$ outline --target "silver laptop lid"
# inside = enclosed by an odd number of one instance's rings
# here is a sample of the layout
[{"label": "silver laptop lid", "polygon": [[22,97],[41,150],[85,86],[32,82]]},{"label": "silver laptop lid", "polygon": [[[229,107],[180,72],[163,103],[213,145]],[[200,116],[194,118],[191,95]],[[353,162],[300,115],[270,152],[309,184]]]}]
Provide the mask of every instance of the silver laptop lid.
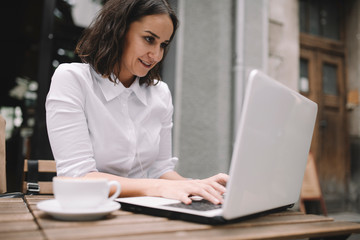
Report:
[{"label": "silver laptop lid", "polygon": [[269,77],[257,70],[253,70],[250,74],[246,90],[242,113],[235,142],[230,169],[230,175],[223,210],[223,218],[230,219],[288,205],[298,201],[310,146],[317,112],[317,104]]}]

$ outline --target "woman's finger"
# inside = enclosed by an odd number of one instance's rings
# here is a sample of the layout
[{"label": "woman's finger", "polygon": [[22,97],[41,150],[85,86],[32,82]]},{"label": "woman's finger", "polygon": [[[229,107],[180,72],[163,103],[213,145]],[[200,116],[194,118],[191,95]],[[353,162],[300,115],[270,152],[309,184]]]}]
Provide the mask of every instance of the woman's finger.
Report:
[{"label": "woman's finger", "polygon": [[219,174],[213,176],[208,179],[211,179],[215,181],[224,186],[226,186],[226,184],[228,181],[229,177],[228,175],[223,173],[219,173]]},{"label": "woman's finger", "polygon": [[197,187],[192,194],[197,195],[198,195],[211,202],[215,204],[219,204],[223,202],[222,194],[219,193],[212,185],[205,181],[200,180],[197,184]]},{"label": "woman's finger", "polygon": [[222,185],[217,182],[212,182],[210,183],[213,188],[222,195],[223,194],[226,192],[226,188]]},{"label": "woman's finger", "polygon": [[187,205],[192,203],[192,201],[189,196],[190,195],[184,194],[180,197],[180,199],[179,200],[185,204],[187,204]]}]

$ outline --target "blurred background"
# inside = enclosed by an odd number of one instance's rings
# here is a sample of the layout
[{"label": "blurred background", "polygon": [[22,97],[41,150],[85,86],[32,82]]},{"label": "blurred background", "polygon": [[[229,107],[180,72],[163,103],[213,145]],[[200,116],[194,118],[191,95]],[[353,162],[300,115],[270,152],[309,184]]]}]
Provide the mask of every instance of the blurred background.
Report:
[{"label": "blurred background", "polygon": [[[319,110],[311,148],[315,161],[322,192],[329,212],[344,211],[360,212],[360,118],[359,99],[360,75],[360,0],[170,0],[178,15],[180,26],[171,47],[162,70],[162,78],[169,86],[172,92],[175,106],[173,142],[174,155],[180,158],[178,170],[183,176],[198,178],[206,177],[219,172],[228,172],[234,135],[240,114],[247,76],[251,69],[260,69],[279,81],[318,103]],[[15,0],[1,2],[2,53],[0,99],[0,113],[7,121],[6,135],[7,171],[8,191],[20,191],[24,159],[53,159],[47,136],[44,104],[54,70],[60,63],[80,61],[73,51],[78,38],[104,4],[104,0]]]}]

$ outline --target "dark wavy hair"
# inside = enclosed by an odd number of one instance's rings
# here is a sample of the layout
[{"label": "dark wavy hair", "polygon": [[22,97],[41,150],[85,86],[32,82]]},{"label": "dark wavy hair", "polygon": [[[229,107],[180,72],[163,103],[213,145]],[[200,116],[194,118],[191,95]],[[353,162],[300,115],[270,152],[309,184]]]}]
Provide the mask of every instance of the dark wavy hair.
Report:
[{"label": "dark wavy hair", "polygon": [[[160,14],[168,14],[172,20],[173,26],[173,32],[169,41],[173,40],[178,24],[178,20],[175,13],[166,0],[108,0],[90,26],[84,30],[83,34],[76,46],[75,53],[80,57],[83,62],[88,63],[93,67],[95,71],[103,76],[108,77],[110,81],[117,83],[118,79],[114,79],[110,76],[119,65],[123,52],[125,37],[131,23],[139,20],[144,16]],[[148,72],[146,76],[140,78],[140,84],[146,83],[149,86],[155,84],[155,80],[161,80],[160,74],[160,70],[163,59]],[[165,48],[164,56],[168,50]]]}]

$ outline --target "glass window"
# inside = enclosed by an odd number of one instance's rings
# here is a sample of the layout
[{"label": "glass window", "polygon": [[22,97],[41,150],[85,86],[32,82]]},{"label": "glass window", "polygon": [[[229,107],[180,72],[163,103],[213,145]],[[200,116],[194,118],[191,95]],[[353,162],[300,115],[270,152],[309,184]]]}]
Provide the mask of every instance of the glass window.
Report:
[{"label": "glass window", "polygon": [[322,36],[329,38],[338,40],[340,39],[339,34],[339,21],[340,23],[339,14],[340,16],[339,11],[336,1],[326,1],[326,3],[322,5],[321,12],[321,19],[320,17],[321,23],[320,21],[322,32]]},{"label": "glass window", "polygon": [[318,36],[332,39],[336,40],[340,40],[340,17],[341,4],[339,0],[331,0],[333,1],[325,0],[299,0],[299,5],[300,31],[306,33]]},{"label": "glass window", "polygon": [[307,4],[306,6],[306,1],[302,0],[299,1],[299,5],[300,13],[299,11],[300,25],[300,31],[302,32],[306,32],[307,30],[307,19],[306,8]]},{"label": "glass window", "polygon": [[299,84],[299,88],[300,92],[304,93],[308,93],[309,91],[309,76],[308,71],[309,61],[306,59],[300,59],[300,71]]},{"label": "glass window", "polygon": [[309,24],[307,32],[314,35],[320,35],[320,31],[319,16],[319,1],[314,1],[309,4],[307,4],[309,9],[309,11],[308,9],[309,15],[307,16],[309,19]]},{"label": "glass window", "polygon": [[337,66],[333,64],[324,63],[323,66],[323,77],[322,81],[323,85],[323,92],[324,94],[333,95],[338,95],[337,80]]}]

